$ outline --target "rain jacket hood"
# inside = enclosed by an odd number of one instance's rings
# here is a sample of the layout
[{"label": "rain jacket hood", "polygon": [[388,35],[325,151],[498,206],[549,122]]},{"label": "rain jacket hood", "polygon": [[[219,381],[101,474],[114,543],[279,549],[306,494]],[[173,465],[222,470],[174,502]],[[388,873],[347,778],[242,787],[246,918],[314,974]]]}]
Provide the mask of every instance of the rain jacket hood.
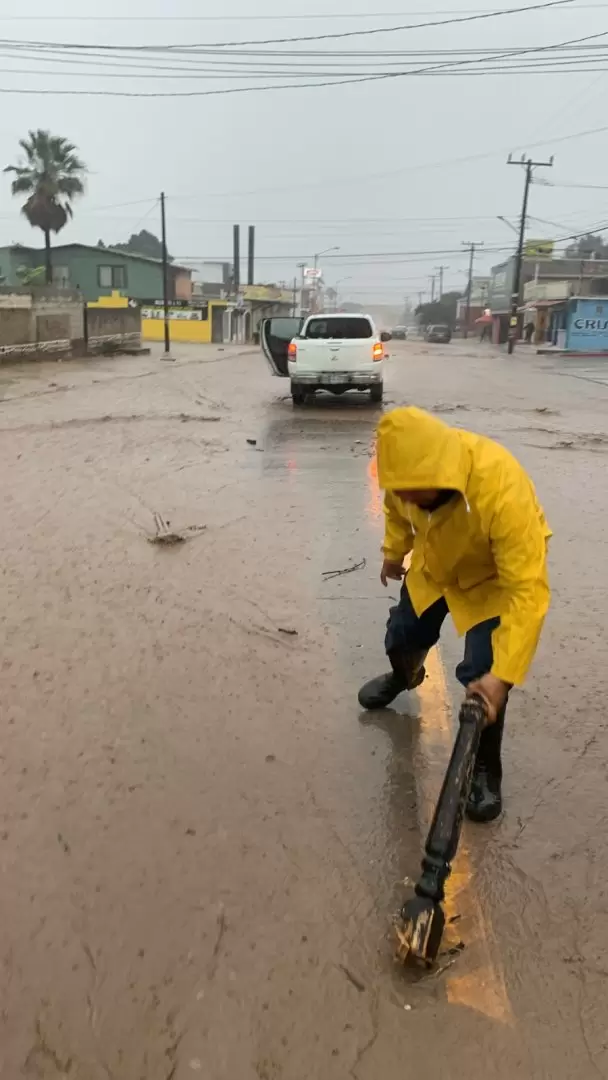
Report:
[{"label": "rain jacket hood", "polygon": [[378,475],[380,487],[386,491],[409,490],[433,488],[454,490],[465,494],[471,465],[470,456],[461,440],[459,431],[450,427],[440,419],[418,408],[412,406],[393,410],[385,415],[378,426]]},{"label": "rain jacket hood", "polygon": [[[549,529],[530,477],[505,447],[481,435],[449,426],[438,418],[412,406],[386,413],[378,427],[377,449],[379,485],[385,492],[385,559],[400,563],[411,553],[406,585],[415,611],[420,615],[443,596],[460,635],[487,619],[500,617],[500,624],[492,635],[494,674],[507,683],[521,684],[534,654],[550,599],[546,561]],[[460,494],[431,512],[402,499],[395,492],[418,489],[452,490]]]}]

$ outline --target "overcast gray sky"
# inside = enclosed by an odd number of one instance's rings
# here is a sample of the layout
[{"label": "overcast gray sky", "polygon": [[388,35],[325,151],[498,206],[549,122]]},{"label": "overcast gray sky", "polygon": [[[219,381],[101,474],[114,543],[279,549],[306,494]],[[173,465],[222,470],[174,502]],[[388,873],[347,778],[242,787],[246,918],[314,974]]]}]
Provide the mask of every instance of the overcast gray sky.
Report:
[{"label": "overcast gray sky", "polygon": [[[505,164],[508,150],[555,158],[555,167],[541,174],[556,187],[534,186],[529,212],[556,225],[529,222],[533,236],[563,236],[608,219],[608,11],[608,3],[575,1],[561,7],[484,20],[300,44],[257,46],[277,53],[254,61],[296,66],[294,50],[318,50],[335,55],[305,58],[333,74],[339,65],[378,74],[401,68],[405,51],[529,49],[607,33],[583,72],[580,59],[559,73],[409,76],[354,84],[215,96],[128,98],[83,95],[85,90],[170,94],[272,83],[272,78],[210,71],[208,58],[154,53],[138,62],[158,65],[135,73],[123,56],[110,52],[101,64],[80,51],[51,61],[31,46],[18,54],[0,45],[4,62],[1,87],[46,91],[40,94],[4,93],[0,134],[4,164],[18,159],[17,141],[31,128],[45,127],[74,141],[90,170],[86,194],[57,242],[119,242],[143,226],[158,232],[157,193],[168,192],[169,248],[177,259],[231,258],[231,223],[257,224],[258,281],[293,280],[298,263],[331,246],[341,248],[320,260],[328,285],[342,278],[341,294],[355,300],[391,301],[429,288],[429,276],[440,262],[446,265],[445,288],[465,288],[467,256],[459,251],[461,241],[476,240],[507,253],[516,238],[496,215],[517,218],[524,174]],[[0,5],[0,37],[14,41],[121,45],[193,45],[334,33],[452,18],[524,5],[534,0],[425,0],[386,0],[313,0],[313,6],[291,0],[226,0],[219,6],[199,0],[129,0],[128,4],[67,0],[50,19],[47,0],[32,0],[23,6]],[[3,179],[2,242],[41,243],[41,236],[22,219],[7,176]],[[460,57],[408,57],[415,67],[455,61]],[[480,274],[504,256],[495,250],[477,260]],[[559,141],[565,136],[606,125],[606,132]],[[49,90],[72,90],[72,96],[54,96]],[[202,69],[190,76],[187,66],[197,62]],[[290,75],[278,81],[310,81]],[[335,58],[337,50],[358,54]]]}]

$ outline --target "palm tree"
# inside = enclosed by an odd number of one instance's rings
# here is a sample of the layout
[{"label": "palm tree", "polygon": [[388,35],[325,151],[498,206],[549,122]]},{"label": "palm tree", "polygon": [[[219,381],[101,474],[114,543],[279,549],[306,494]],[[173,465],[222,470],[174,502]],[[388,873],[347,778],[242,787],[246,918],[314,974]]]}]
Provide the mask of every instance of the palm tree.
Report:
[{"label": "palm tree", "polygon": [[25,194],[29,195],[21,210],[32,226],[42,229],[45,240],[45,271],[47,284],[52,284],[51,233],[58,233],[72,216],[72,198],[84,194],[84,176],[87,168],[77,155],[76,147],[65,138],[51,135],[49,131],[39,129],[35,131],[30,130],[26,139],[20,140],[19,144],[24,153],[24,157],[19,164],[6,167],[4,171],[15,174],[11,187],[13,195]]}]

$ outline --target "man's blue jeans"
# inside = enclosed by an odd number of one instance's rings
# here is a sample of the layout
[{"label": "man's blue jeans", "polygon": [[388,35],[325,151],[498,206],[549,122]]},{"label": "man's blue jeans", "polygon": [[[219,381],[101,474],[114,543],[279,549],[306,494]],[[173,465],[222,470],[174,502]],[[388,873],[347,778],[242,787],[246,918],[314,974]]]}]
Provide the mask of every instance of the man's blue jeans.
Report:
[{"label": "man's blue jeans", "polygon": [[[389,657],[403,657],[409,653],[432,648],[439,641],[441,629],[448,612],[446,600],[441,598],[418,617],[414,611],[408,591],[406,579],[402,587],[400,600],[397,605],[391,608],[385,638],[385,649]],[[465,636],[464,656],[456,668],[456,677],[464,687],[490,671],[493,663],[492,633],[501,622],[497,617],[483,621],[470,629]],[[502,778],[501,747],[506,707],[501,710],[495,723],[486,728],[482,734],[477,759],[478,766],[484,766],[495,776]]]}]

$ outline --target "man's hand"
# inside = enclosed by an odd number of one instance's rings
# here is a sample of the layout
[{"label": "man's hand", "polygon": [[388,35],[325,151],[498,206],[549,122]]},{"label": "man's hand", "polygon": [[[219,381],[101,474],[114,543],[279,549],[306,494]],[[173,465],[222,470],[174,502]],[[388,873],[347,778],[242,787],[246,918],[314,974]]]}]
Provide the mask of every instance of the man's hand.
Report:
[{"label": "man's hand", "polygon": [[399,581],[403,579],[405,572],[402,562],[397,562],[385,559],[382,566],[380,577],[381,582],[385,588],[389,580]]},{"label": "man's hand", "polygon": [[508,694],[511,686],[490,673],[486,673],[478,680],[470,683],[466,689],[466,696],[470,697],[474,694],[478,694],[485,702],[488,715],[488,723],[495,723],[498,713],[506,703]]}]

